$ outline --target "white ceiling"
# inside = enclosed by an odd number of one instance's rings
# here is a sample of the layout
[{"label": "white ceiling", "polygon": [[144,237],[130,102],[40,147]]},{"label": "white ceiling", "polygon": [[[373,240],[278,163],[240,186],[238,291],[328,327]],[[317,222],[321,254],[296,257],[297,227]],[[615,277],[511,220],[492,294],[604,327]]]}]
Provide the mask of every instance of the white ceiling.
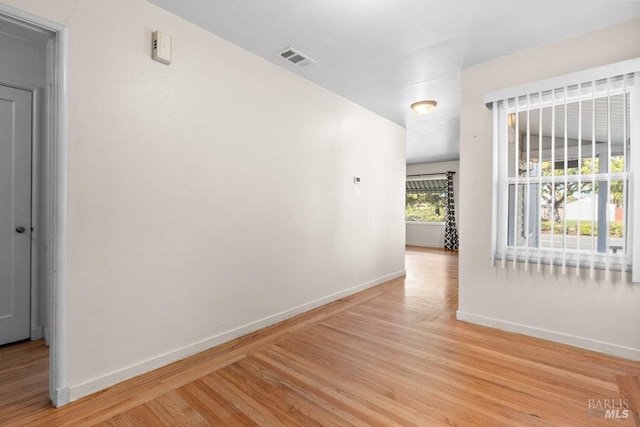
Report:
[{"label": "white ceiling", "polygon": [[[256,54],[357,103],[407,128],[407,164],[459,159],[460,70],[468,66],[608,26],[640,16],[640,1],[584,0],[347,0],[148,0],[153,3]],[[290,45],[318,62],[305,68],[300,68],[279,57],[277,53]],[[438,102],[437,108],[428,116],[417,116],[408,108],[412,102],[431,98]]]}]

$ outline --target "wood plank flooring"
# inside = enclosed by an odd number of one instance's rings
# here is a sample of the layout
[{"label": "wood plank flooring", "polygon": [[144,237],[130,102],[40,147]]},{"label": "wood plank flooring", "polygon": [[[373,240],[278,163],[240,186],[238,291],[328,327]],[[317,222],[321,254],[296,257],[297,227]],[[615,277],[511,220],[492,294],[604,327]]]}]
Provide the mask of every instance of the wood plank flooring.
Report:
[{"label": "wood plank flooring", "polygon": [[[47,349],[41,342],[25,343],[0,349],[0,425],[58,426],[237,425],[333,425],[504,426],[524,425],[541,426],[640,425],[640,362],[634,362],[545,341],[455,321],[457,302],[457,255],[449,252],[409,247],[407,251],[407,277],[391,281],[118,385],[57,410],[50,407],[47,396]],[[629,417],[608,420],[605,404],[621,410],[610,414]]]}]

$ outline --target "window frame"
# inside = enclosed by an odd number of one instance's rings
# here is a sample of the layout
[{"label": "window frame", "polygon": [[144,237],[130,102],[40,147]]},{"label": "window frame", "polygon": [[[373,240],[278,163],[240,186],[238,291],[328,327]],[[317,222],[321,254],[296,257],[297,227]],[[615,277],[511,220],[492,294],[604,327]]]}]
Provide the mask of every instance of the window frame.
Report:
[{"label": "window frame", "polygon": [[[564,274],[566,266],[583,266],[586,256],[592,269],[619,270],[631,270],[633,282],[640,282],[640,227],[634,228],[632,224],[640,224],[640,154],[640,58],[633,59],[510,88],[491,92],[485,95],[485,104],[492,110],[493,152],[493,176],[491,261],[494,266],[500,261],[504,267],[507,260],[512,262],[515,269],[517,262],[525,262],[525,269],[532,263],[537,265],[539,270],[541,264],[549,265],[551,271],[560,265]],[[535,249],[532,257],[528,250],[510,248],[508,244],[509,175],[508,168],[508,116],[511,112],[508,101],[513,99],[517,100],[524,96],[530,101],[530,95],[574,86],[629,74],[634,74],[633,86],[627,90],[630,97],[630,143],[628,181],[628,196],[626,201],[627,217],[626,239],[628,243],[627,250],[627,262],[623,265],[610,265],[611,256],[606,253],[592,252],[588,254],[582,253],[576,257],[564,248],[545,248],[544,252],[552,253],[550,257],[542,254],[542,250]],[[556,252],[560,254],[562,264],[553,259]],[[531,180],[522,177],[522,182],[531,185]],[[540,114],[542,114],[542,100],[540,100]],[[562,180],[567,176],[565,171]],[[564,105],[568,105],[565,98]],[[528,106],[529,111],[534,111]]]}]

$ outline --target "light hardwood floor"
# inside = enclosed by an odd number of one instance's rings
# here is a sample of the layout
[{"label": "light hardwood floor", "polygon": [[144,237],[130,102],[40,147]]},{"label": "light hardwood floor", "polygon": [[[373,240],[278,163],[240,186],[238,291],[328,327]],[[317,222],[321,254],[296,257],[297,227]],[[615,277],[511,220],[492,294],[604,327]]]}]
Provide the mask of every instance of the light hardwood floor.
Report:
[{"label": "light hardwood floor", "polygon": [[[417,425],[504,426],[525,425],[637,425],[640,400],[640,363],[456,321],[457,295],[457,255],[447,251],[407,248],[407,276],[384,284],[113,387],[57,410],[50,407],[47,397],[47,349],[41,342],[25,343],[0,349],[0,425],[95,425],[129,426],[152,425]],[[630,410],[628,419],[605,419],[603,408],[589,408],[589,403],[605,405],[605,398],[610,406],[624,400]]]}]

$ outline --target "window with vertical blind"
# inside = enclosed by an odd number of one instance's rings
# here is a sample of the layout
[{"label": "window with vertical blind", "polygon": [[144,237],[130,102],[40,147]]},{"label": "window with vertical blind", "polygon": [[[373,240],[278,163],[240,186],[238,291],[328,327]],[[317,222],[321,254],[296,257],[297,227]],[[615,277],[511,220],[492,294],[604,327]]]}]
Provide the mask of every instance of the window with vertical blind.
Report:
[{"label": "window with vertical blind", "polygon": [[636,177],[640,172],[640,150],[637,140],[640,119],[640,58],[488,94],[485,102],[493,111],[494,189],[493,212],[493,261],[504,267],[524,263],[525,270],[532,266],[539,270],[546,264],[551,271],[566,273],[568,266],[577,267],[576,274],[586,268],[593,276],[594,270],[633,272],[633,281],[640,281],[640,264],[638,260],[640,237],[640,207],[634,209],[634,200],[640,201],[639,185]]}]

